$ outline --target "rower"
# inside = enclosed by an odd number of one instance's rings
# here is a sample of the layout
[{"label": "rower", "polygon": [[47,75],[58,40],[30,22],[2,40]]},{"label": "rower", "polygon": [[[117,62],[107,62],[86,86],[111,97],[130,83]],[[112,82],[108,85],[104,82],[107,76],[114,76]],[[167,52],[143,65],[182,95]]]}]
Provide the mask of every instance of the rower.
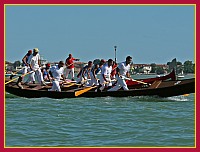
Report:
[{"label": "rower", "polygon": [[43,79],[42,73],[40,69],[40,59],[39,50],[38,48],[34,48],[33,50],[33,54],[31,54],[29,58],[27,64],[28,62],[31,71],[33,71],[30,75],[28,81],[26,81],[27,84],[29,80],[30,82],[30,80],[34,82],[33,83],[35,82],[35,77],[34,77],[36,73],[37,79],[38,77],[38,82],[42,83],[40,84],[44,86],[46,85]]},{"label": "rower", "polygon": [[111,59],[109,59],[107,64],[103,65],[100,77],[100,81],[101,87],[99,89],[100,91],[104,91],[102,90],[104,89],[106,85],[111,87],[112,85],[110,77],[112,70],[113,60]]},{"label": "rower", "polygon": [[[29,58],[32,53],[32,50],[29,50],[27,54],[26,52],[26,55],[23,57],[22,62],[24,67],[23,68],[22,75],[26,74],[29,69],[29,67],[28,63],[27,63]],[[22,81],[24,81],[24,75],[22,78]]]},{"label": "rower", "polygon": [[99,65],[100,71],[102,71],[102,68],[103,66],[106,62],[106,60],[102,59],[101,58]]},{"label": "rower", "polygon": [[92,68],[90,72],[91,82],[90,80],[89,86],[98,85],[98,83],[97,72],[98,74],[100,70],[99,65],[100,64],[95,64]]},{"label": "rower", "polygon": [[111,78],[111,79],[115,79],[117,72],[116,70],[118,65],[116,64],[118,63],[114,62],[112,67]]},{"label": "rower", "polygon": [[73,61],[78,61],[81,59],[76,59],[72,57],[72,54],[69,54],[69,56],[66,60],[65,62],[66,68],[66,79],[67,79],[69,74],[71,74],[71,80],[74,81],[75,81],[74,78],[74,65]]},{"label": "rower", "polygon": [[41,69],[43,76],[44,81],[50,81],[50,74],[49,76],[50,66],[51,66],[50,63],[48,63],[44,66],[46,67]]},{"label": "rower", "polygon": [[60,86],[59,83],[61,76],[63,79],[65,83],[66,81],[63,74],[64,68],[63,69],[64,63],[63,61],[60,61],[58,65],[54,66],[51,67],[49,73],[52,78],[53,82],[52,80],[52,88],[47,91],[57,91],[61,92]]},{"label": "rower", "polygon": [[115,86],[107,91],[116,91],[120,89],[122,86],[124,90],[129,90],[125,81],[125,79],[126,77],[131,78],[130,75],[129,71],[130,69],[130,65],[132,61],[132,57],[128,56],[126,57],[126,61],[121,63],[120,62],[117,68],[117,75],[116,73],[117,82],[116,86]]},{"label": "rower", "polygon": [[91,62],[93,61],[89,61],[88,64],[89,65],[87,65],[81,69],[81,70],[77,76],[79,78],[78,83],[85,84],[87,84],[88,86],[89,82],[88,84],[87,79],[91,79],[90,72],[92,68],[93,63]]}]

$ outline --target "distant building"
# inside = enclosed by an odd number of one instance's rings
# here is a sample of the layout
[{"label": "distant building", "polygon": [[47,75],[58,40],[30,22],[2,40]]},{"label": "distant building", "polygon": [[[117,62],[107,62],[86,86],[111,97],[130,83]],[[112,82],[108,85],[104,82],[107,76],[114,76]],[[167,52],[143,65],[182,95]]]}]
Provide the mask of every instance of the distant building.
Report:
[{"label": "distant building", "polygon": [[[132,63],[131,68],[134,68],[134,71],[138,71],[135,73],[139,73],[150,74],[151,70],[152,72],[152,68],[151,64],[133,64]],[[156,66],[162,68],[164,71],[168,69],[168,65],[164,64],[156,64]],[[132,73],[134,73],[133,71]]]},{"label": "distant building", "polygon": [[40,56],[40,63],[42,66],[48,63],[48,62],[41,54]]},{"label": "distant building", "polygon": [[88,64],[84,62],[74,62],[75,72],[76,73],[77,73],[83,68],[85,64]]},{"label": "distant building", "polygon": [[149,74],[152,69],[152,68],[150,64],[133,64],[134,69],[138,69],[139,74],[140,73]]}]

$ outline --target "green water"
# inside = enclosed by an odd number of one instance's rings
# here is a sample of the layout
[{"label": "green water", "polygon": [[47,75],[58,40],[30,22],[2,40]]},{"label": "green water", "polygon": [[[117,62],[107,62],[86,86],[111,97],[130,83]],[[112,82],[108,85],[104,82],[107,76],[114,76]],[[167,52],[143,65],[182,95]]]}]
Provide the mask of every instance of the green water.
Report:
[{"label": "green water", "polygon": [[125,146],[136,147],[146,147],[144,146],[157,147],[159,146],[164,147],[174,146],[176,147],[189,146],[191,147],[195,145],[195,130],[194,126],[195,108],[195,94],[191,94],[188,96],[179,96],[167,98],[149,97],[134,97],[116,98],[112,97],[94,98],[58,99],[43,98],[35,99],[30,99],[18,97],[6,93],[5,105],[6,113],[6,146],[24,146],[28,147],[41,146],[60,146],[64,147],[85,146],[104,146],[121,147]]}]

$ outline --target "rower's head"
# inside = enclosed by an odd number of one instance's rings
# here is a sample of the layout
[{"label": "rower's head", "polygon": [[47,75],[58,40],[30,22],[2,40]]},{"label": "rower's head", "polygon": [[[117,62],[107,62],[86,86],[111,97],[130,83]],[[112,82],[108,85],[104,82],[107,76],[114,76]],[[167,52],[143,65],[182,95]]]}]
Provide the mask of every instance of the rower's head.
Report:
[{"label": "rower's head", "polygon": [[34,57],[37,53],[38,55],[39,49],[38,48],[34,48],[33,51],[33,52]]},{"label": "rower's head", "polygon": [[108,61],[108,66],[112,66],[113,65],[113,61],[114,60],[110,59]]},{"label": "rower's head", "polygon": [[103,59],[101,59],[100,62],[99,66],[100,65],[102,65],[106,63],[107,62]]},{"label": "rower's head", "polygon": [[131,64],[132,62],[132,57],[131,56],[127,56],[126,59],[126,64]]},{"label": "rower's head", "polygon": [[92,61],[89,61],[88,63],[88,67],[92,67],[93,64]]},{"label": "rower's head", "polygon": [[32,50],[29,50],[28,53],[30,56],[32,54]]},{"label": "rower's head", "polygon": [[51,68],[50,67],[50,63],[47,63],[46,66],[47,69]]},{"label": "rower's head", "polygon": [[69,54],[69,58],[73,57],[72,56],[72,54]]},{"label": "rower's head", "polygon": [[58,64],[59,67],[63,67],[64,66],[64,62],[62,61],[61,60]]},{"label": "rower's head", "polygon": [[95,68],[99,68],[99,65],[97,64],[95,64]]}]

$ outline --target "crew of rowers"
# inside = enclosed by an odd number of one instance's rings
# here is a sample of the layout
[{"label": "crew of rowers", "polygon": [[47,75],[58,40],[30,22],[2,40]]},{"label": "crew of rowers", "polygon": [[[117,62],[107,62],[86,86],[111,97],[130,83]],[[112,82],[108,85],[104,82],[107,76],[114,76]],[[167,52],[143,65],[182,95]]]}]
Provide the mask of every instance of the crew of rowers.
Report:
[{"label": "crew of rowers", "polygon": [[[63,79],[62,83],[68,83],[67,80],[69,73],[71,76],[71,82],[77,82],[77,83],[82,85],[83,86],[99,86],[97,90],[98,91],[103,91],[106,86],[109,92],[110,91],[116,91],[122,88],[125,90],[129,90],[125,81],[127,79],[131,79],[129,71],[130,69],[130,65],[132,61],[132,57],[128,56],[126,57],[126,61],[121,63],[116,63],[111,59],[110,59],[106,62],[104,59],[100,60],[100,63],[96,63],[91,61],[87,62],[89,63],[81,69],[77,76],[78,81],[75,81],[74,68],[74,61],[79,61],[79,59],[72,58],[72,54],[69,54],[69,57],[66,59],[65,64],[61,61],[56,65],[51,67],[49,63],[47,63],[45,67],[41,67],[40,64],[40,59],[39,50],[38,48],[34,48],[32,53],[32,50],[29,50],[27,54],[24,56],[22,60],[23,64],[23,75],[29,74],[28,80],[24,81],[24,77],[22,77],[22,82],[25,84],[31,83],[29,82],[35,83],[35,76],[36,76],[41,85],[44,86],[46,85],[45,81],[49,81],[52,82],[52,88],[48,90],[51,91],[61,91],[60,84],[61,78]],[[66,67],[66,75],[64,78],[64,64]],[[98,80],[97,75],[98,74],[99,74],[100,72],[100,76]]]}]

